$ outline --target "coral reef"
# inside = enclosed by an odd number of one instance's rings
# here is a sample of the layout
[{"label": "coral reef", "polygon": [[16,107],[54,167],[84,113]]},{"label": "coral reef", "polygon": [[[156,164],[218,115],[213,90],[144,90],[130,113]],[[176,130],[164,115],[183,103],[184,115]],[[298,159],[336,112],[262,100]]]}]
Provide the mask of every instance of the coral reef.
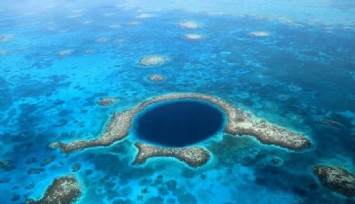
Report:
[{"label": "coral reef", "polygon": [[69,176],[63,176],[65,177],[60,177],[55,179],[52,184],[48,187],[42,199],[36,201],[34,200],[29,200],[28,199],[27,204],[47,204],[51,203],[64,204],[69,204],[73,203],[81,196],[82,192],[82,190],[78,181],[75,177]]},{"label": "coral reef", "polygon": [[342,128],[343,126],[342,124],[333,120],[327,119],[328,118],[324,118],[322,119],[321,119],[317,121],[316,122],[323,125],[330,127],[337,128]]},{"label": "coral reef", "polygon": [[151,75],[147,78],[151,81],[156,82],[160,82],[165,80],[164,76],[163,75],[155,74],[153,75]]},{"label": "coral reef", "polygon": [[250,32],[249,35],[255,37],[267,37],[271,35],[270,33],[263,31],[253,31],[255,32]]},{"label": "coral reef", "polygon": [[140,59],[139,64],[142,66],[156,66],[164,64],[167,60],[167,57],[160,55],[154,54],[156,55],[150,55],[144,56],[144,57]]},{"label": "coral reef", "polygon": [[187,164],[192,167],[198,167],[203,165],[207,163],[210,157],[209,152],[206,150],[200,147],[175,148],[169,148],[157,147],[150,145],[138,142],[134,145],[138,148],[139,152],[136,157],[135,161],[132,163],[137,164],[141,164],[146,162],[149,158],[158,157],[173,157]]},{"label": "coral reef", "polygon": [[118,99],[115,97],[101,97],[97,103],[99,104],[97,105],[104,106],[109,106],[117,102]]},{"label": "coral reef", "polygon": [[5,161],[1,161],[0,159],[0,169],[5,168],[8,164],[9,163]]},{"label": "coral reef", "polygon": [[103,146],[107,146],[126,137],[131,127],[132,120],[136,115],[136,114],[144,109],[149,105],[164,101],[183,99],[192,99],[206,101],[214,104],[222,109],[226,113],[228,122],[224,130],[228,134],[241,136],[246,135],[254,136],[261,142],[265,144],[273,144],[293,150],[301,150],[311,145],[310,141],[303,134],[291,131],[287,129],[254,116],[249,113],[233,107],[233,106],[216,97],[207,95],[190,93],[177,93],[158,96],[145,101],[144,101],[137,106],[113,115],[107,125],[102,135],[94,139],[88,140],[79,140],[67,143],[55,142],[49,145],[50,148],[60,148],[67,153],[85,149],[90,147]]},{"label": "coral reef", "polygon": [[342,194],[346,196],[351,197],[355,195],[355,175],[347,170],[342,168],[331,166],[324,165],[320,165],[313,168],[313,171],[323,185],[336,192]]}]

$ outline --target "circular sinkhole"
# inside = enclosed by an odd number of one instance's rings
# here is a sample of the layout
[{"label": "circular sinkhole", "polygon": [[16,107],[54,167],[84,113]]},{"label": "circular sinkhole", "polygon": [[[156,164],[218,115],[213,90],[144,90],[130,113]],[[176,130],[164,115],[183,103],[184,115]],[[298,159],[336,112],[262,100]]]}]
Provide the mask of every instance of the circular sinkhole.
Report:
[{"label": "circular sinkhole", "polygon": [[205,140],[213,136],[223,128],[226,122],[225,118],[225,113],[220,108],[213,104],[206,102],[195,100],[176,100],[172,101],[167,101],[152,105],[145,110],[138,114],[134,121],[134,129],[135,135],[139,138],[149,142],[165,146],[174,147],[182,147],[194,144]]}]

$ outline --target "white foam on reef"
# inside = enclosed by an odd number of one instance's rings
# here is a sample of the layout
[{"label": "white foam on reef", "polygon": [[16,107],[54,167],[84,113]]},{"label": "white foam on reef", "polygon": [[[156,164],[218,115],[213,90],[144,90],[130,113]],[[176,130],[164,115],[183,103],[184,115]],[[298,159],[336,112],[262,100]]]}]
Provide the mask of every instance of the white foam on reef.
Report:
[{"label": "white foam on reef", "polygon": [[182,21],[184,22],[180,22],[179,25],[184,28],[192,29],[196,29],[200,27],[200,26],[197,22],[191,21]]},{"label": "white foam on reef", "polygon": [[93,22],[91,21],[85,21],[82,23],[86,25],[87,24],[91,24]]},{"label": "white foam on reef", "polygon": [[57,51],[57,55],[62,56],[67,56],[71,54],[72,54],[73,50],[67,49],[66,50],[62,50],[58,52]]},{"label": "white foam on reef", "polygon": [[144,56],[144,57],[140,59],[139,64],[142,66],[157,66],[165,63],[168,59],[166,56],[154,54],[155,55],[150,55]]},{"label": "white foam on reef", "polygon": [[355,9],[348,6],[347,9],[341,9],[340,6],[346,6],[347,2],[341,3],[331,0],[316,0],[312,1],[298,0],[281,1],[275,0],[254,0],[242,1],[222,0],[217,2],[214,0],[205,0],[201,6],[201,0],[191,0],[187,1],[175,0],[164,0],[163,4],[161,0],[150,0],[148,4],[146,0],[123,0],[119,5],[127,9],[143,9],[147,12],[158,11],[156,10],[167,11],[172,11],[181,10],[194,13],[231,15],[238,16],[249,16],[259,18],[274,20],[282,18],[287,19],[291,22],[296,22],[298,26],[303,24],[322,25],[333,25],[353,26],[354,12]]},{"label": "white foam on reef", "polygon": [[184,35],[185,39],[192,40],[200,40],[204,38],[203,35],[199,34],[186,34]]},{"label": "white foam on reef", "polygon": [[107,27],[111,29],[115,29],[119,28],[119,25],[115,24],[111,25]]},{"label": "white foam on reef", "polygon": [[138,18],[150,18],[155,16],[153,14],[145,13],[141,13],[143,14],[139,14],[139,15],[135,17]]},{"label": "white foam on reef", "polygon": [[263,31],[252,31],[254,32],[250,32],[249,35],[255,37],[269,37],[271,34],[267,32]]}]

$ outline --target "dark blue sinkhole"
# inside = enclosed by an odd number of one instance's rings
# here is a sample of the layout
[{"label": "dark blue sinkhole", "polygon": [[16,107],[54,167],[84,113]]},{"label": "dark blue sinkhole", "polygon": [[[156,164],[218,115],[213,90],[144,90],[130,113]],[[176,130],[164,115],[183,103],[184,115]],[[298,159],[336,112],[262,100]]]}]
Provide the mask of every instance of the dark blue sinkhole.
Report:
[{"label": "dark blue sinkhole", "polygon": [[183,147],[203,141],[214,135],[219,131],[221,131],[225,123],[225,114],[221,109],[214,105],[206,102],[194,100],[174,100],[176,101],[163,102],[153,105],[140,113],[134,120],[134,130],[137,137],[152,143],[154,143],[165,146],[174,147]]}]

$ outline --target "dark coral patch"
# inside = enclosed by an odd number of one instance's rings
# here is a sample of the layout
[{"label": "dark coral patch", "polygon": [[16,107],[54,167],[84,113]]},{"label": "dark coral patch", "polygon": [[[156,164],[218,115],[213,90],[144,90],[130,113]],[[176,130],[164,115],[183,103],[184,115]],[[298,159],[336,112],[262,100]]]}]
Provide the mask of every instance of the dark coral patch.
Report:
[{"label": "dark coral patch", "polygon": [[323,185],[336,192],[342,194],[346,196],[351,197],[355,195],[355,175],[347,170],[342,168],[330,166],[321,165],[314,168],[313,171],[317,176],[320,181]]}]

